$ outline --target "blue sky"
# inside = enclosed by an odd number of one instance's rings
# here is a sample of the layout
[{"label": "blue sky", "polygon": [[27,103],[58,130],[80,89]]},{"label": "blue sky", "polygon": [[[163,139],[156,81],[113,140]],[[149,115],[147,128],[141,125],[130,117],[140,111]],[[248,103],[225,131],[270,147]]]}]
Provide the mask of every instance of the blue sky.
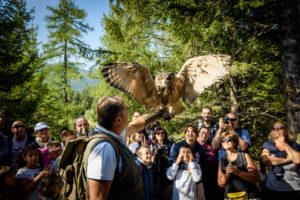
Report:
[{"label": "blue sky", "polygon": [[[100,38],[104,33],[102,25],[102,18],[104,14],[108,14],[109,10],[109,0],[75,0],[75,4],[80,8],[86,10],[87,16],[85,20],[88,24],[94,28],[94,31],[90,32],[86,35],[84,35],[82,39],[93,48],[99,47],[101,43]],[[48,40],[48,30],[47,32],[45,17],[49,14],[47,6],[55,7],[54,6],[58,5],[58,0],[27,0],[27,8],[30,9],[34,7],[35,11],[33,23],[38,26],[38,41],[45,44]]]}]

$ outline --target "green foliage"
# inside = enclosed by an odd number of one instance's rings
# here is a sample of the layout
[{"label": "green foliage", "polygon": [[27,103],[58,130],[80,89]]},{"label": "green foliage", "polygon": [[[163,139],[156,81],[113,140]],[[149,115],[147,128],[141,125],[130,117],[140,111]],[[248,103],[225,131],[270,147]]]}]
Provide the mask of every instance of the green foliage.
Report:
[{"label": "green foliage", "polygon": [[37,109],[32,119],[35,123],[39,121],[44,121],[48,123],[51,129],[52,136],[56,139],[60,139],[59,135],[59,131],[64,127],[69,127],[67,128],[73,129],[73,123],[75,119],[81,116],[85,116],[88,109],[91,108],[92,102],[93,100],[89,91],[86,89],[82,92],[75,92],[70,89],[70,101],[66,104],[63,100],[63,94],[60,88],[56,85],[51,82],[51,84],[46,84],[46,89],[43,94],[43,99],[38,105]]},{"label": "green foliage", "polygon": [[37,105],[40,100],[40,95],[43,91],[44,87],[41,83],[44,77],[37,72],[42,65],[42,61],[39,57],[37,49],[36,36],[36,28],[30,26],[29,24],[32,20],[33,11],[26,11],[25,1],[21,0],[16,1],[10,0],[6,0],[0,2],[0,72],[1,76],[0,81],[0,95],[1,109],[5,109],[8,114],[8,121],[11,122],[17,119],[23,119],[27,123],[36,109]]},{"label": "green foliage", "polygon": [[46,17],[47,23],[47,27],[49,31],[49,43],[44,45],[45,53],[45,57],[50,61],[57,64],[54,69],[59,78],[62,85],[63,97],[66,104],[68,101],[68,95],[70,91],[69,82],[70,76],[78,75],[78,69],[79,64],[71,62],[71,60],[80,57],[87,57],[86,53],[89,52],[89,46],[82,41],[81,38],[83,34],[89,31],[93,30],[88,24],[84,23],[84,19],[86,18],[86,14],[84,10],[78,8],[75,4],[73,0],[60,0],[57,7],[47,7],[51,14]]},{"label": "green foliage", "polygon": [[78,58],[85,58],[90,50],[89,46],[82,41],[82,36],[93,29],[87,24],[84,21],[86,14],[84,10],[78,8],[72,0],[61,0],[56,7],[48,7],[51,14],[46,17],[47,25],[49,32],[49,42],[43,46],[45,51],[44,52],[45,64],[39,73],[44,75],[46,77],[44,81],[45,88],[42,94],[42,101],[39,103],[32,119],[35,123],[39,121],[45,121],[50,125],[52,134],[54,138],[59,139],[59,132],[61,128],[66,127],[72,128],[73,120],[84,114],[90,108],[92,101],[90,93],[86,89],[82,92],[74,91],[70,83],[73,80],[82,78],[80,72],[81,63],[77,62]]},{"label": "green foliage", "polygon": [[[92,29],[84,21],[86,14],[84,10],[80,9],[70,0],[60,0],[57,6],[48,8],[51,13],[47,18],[49,34],[49,42],[45,46],[44,60],[40,59],[36,49],[36,29],[27,25],[31,20],[32,12],[27,12],[22,0],[17,1],[7,0],[1,2],[0,39],[0,98],[3,109],[12,110],[12,118],[30,119],[29,124],[44,120],[51,125],[54,135],[64,126],[70,126],[74,119],[83,114],[87,116],[90,122],[96,122],[95,107],[98,99],[104,96],[115,95],[123,96],[128,106],[130,115],[137,110],[145,113],[144,108],[127,95],[109,86],[103,80],[97,87],[88,88],[81,93],[73,91],[70,85],[70,79],[82,78],[79,72],[80,63],[74,61],[75,55],[81,57],[93,57],[92,54],[97,54],[99,63],[103,64],[111,62],[135,62],[148,66],[153,76],[162,71],[169,71],[178,72],[185,60],[193,56],[222,53],[232,56],[234,66],[229,77],[225,78],[222,84],[213,86],[201,94],[192,105],[186,105],[186,110],[170,121],[160,120],[162,124],[174,138],[180,138],[184,128],[188,123],[195,123],[199,116],[201,108],[207,105],[212,107],[215,119],[223,117],[225,112],[229,112],[232,105],[230,98],[231,87],[230,80],[236,84],[238,106],[241,119],[241,126],[246,128],[250,131],[254,147],[250,150],[257,158],[259,147],[266,138],[272,122],[278,119],[284,119],[284,99],[282,90],[283,76],[280,62],[279,33],[276,14],[276,0],[251,1],[241,0],[234,1],[156,0],[143,1],[135,0],[128,1],[120,0],[110,0],[111,12],[102,20],[106,33],[102,39],[104,46],[95,51],[90,49],[81,39],[84,34]],[[102,80],[99,69],[91,75]]]},{"label": "green foliage", "polygon": [[[132,1],[116,0],[111,2],[111,12],[103,20],[106,32],[103,39],[107,51],[113,52],[109,56],[101,57],[102,63],[111,62],[128,61],[137,62],[148,66],[153,75],[160,71],[178,71],[186,59],[194,56],[215,53],[222,53],[231,55],[234,62],[234,67],[229,78],[237,85],[237,98],[241,120],[241,126],[246,128],[250,131],[254,146],[251,151],[257,156],[261,143],[265,140],[273,121],[283,117],[283,96],[281,87],[283,78],[280,66],[279,47],[279,37],[276,18],[276,5],[274,0],[256,1],[239,0],[235,1],[193,1],[189,0],[177,1],[168,0]],[[193,105],[186,106],[186,111],[169,121],[162,123],[171,135],[180,135],[187,123],[195,123],[202,107],[207,105],[212,107],[216,117],[223,117],[224,112],[229,112],[231,107],[230,92],[231,86],[226,77],[223,84],[224,90],[221,95],[215,86],[201,94]],[[103,95],[109,94],[104,90]]]}]

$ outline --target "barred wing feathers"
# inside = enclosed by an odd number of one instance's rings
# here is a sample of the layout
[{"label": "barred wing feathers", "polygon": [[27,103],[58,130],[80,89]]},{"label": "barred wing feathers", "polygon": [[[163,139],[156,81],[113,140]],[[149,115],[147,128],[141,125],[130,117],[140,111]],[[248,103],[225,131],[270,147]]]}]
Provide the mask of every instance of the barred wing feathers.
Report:
[{"label": "barred wing feathers", "polygon": [[155,99],[153,95],[155,90],[154,81],[149,71],[145,66],[135,63],[113,63],[111,64],[107,64],[102,68],[102,73],[107,82],[112,86],[128,94],[134,98],[138,102],[146,106],[147,109],[155,108],[161,104]]},{"label": "barred wing feathers", "polygon": [[197,97],[207,88],[217,82],[230,72],[229,71],[231,61],[231,57],[227,55],[207,55],[205,56],[201,56],[192,58],[187,60],[184,64],[181,69],[176,76],[176,77],[182,81],[177,81],[179,85],[177,87],[182,89],[182,98],[184,102],[188,103],[192,103],[195,99]]}]

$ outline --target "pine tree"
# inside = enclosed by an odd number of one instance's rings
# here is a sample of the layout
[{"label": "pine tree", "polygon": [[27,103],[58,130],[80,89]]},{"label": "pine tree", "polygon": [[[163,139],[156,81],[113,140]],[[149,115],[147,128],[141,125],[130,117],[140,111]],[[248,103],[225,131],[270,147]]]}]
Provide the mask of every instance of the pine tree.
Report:
[{"label": "pine tree", "polygon": [[40,94],[43,93],[43,75],[38,73],[39,68],[42,66],[42,62],[38,54],[36,36],[36,28],[30,26],[29,24],[32,20],[33,11],[27,11],[25,1],[23,0],[6,0],[0,2],[0,75],[0,95],[1,109],[5,109],[7,111],[9,120],[22,119],[30,119],[38,103],[41,98]]},{"label": "pine tree", "polygon": [[60,75],[59,79],[61,80],[63,97],[64,102],[67,103],[69,99],[68,95],[69,87],[69,78],[72,73],[77,75],[78,63],[72,62],[72,58],[84,57],[86,52],[89,50],[89,46],[82,41],[81,38],[86,32],[93,30],[87,23],[84,23],[84,19],[86,18],[86,12],[82,9],[78,8],[75,4],[73,0],[60,0],[58,6],[54,7],[47,7],[51,13],[46,19],[48,24],[47,27],[50,33],[49,38],[49,43],[45,45],[45,53],[47,58],[54,63],[58,63],[55,68],[56,73]]}]

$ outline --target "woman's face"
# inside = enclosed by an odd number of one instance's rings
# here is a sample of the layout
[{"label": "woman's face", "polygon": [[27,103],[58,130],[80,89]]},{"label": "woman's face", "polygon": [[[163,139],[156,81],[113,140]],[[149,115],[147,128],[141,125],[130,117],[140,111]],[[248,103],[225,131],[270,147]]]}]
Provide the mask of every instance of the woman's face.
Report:
[{"label": "woman's face", "polygon": [[188,127],[188,129],[186,131],[185,135],[185,139],[188,144],[194,144],[196,142],[197,136],[197,135],[194,131],[192,127]]},{"label": "woman's face", "polygon": [[199,142],[204,143],[206,143],[208,139],[209,135],[209,130],[205,128],[201,128],[201,129],[198,135],[198,138],[197,138]]},{"label": "woman's face", "polygon": [[155,135],[156,139],[159,141],[163,141],[165,138],[165,134],[163,130],[158,130]]},{"label": "woman's face", "polygon": [[274,138],[276,138],[280,136],[280,135],[284,135],[282,136],[286,137],[287,133],[286,129],[284,125],[280,123],[275,123],[273,126],[273,132],[272,130]]},{"label": "woman's face", "polygon": [[235,147],[235,146],[233,138],[229,136],[224,137],[221,141],[222,145],[222,146],[225,150],[228,149],[236,148]]}]

